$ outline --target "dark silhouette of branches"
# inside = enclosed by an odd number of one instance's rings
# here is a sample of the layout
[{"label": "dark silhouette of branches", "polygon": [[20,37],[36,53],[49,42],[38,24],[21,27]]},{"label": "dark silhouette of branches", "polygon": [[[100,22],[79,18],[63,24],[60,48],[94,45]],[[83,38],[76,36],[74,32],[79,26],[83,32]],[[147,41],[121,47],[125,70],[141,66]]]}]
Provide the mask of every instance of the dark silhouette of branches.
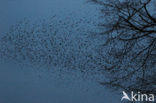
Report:
[{"label": "dark silhouette of branches", "polygon": [[156,31],[156,13],[152,10],[151,5],[154,5],[153,0],[122,0],[122,2],[119,0],[90,0],[93,2],[100,5],[103,21],[100,25],[101,30],[99,41],[97,38],[91,39],[87,37],[89,27],[83,28],[82,29],[80,24],[85,22],[90,23],[91,21],[84,18],[79,20],[71,20],[71,18],[63,20],[58,20],[53,17],[47,22],[42,22],[38,24],[28,25],[30,24],[27,20],[20,23],[12,27],[12,28],[5,36],[0,39],[0,59],[28,63],[40,67],[44,65],[48,66],[51,68],[59,66],[61,68],[65,68],[80,69],[82,72],[87,73],[89,72],[106,76],[108,78],[104,78],[104,81],[100,82],[101,84],[113,87],[121,88],[127,90],[134,90],[142,92],[149,92],[156,93],[156,76],[155,78],[156,72]]},{"label": "dark silhouette of branches", "polygon": [[[155,4],[155,0],[100,0],[90,0],[93,2],[100,5],[101,12],[103,20],[103,23],[100,24],[100,29],[101,27],[103,32],[99,33],[104,36],[106,39],[106,43],[105,41],[104,45],[99,46],[99,56],[103,58],[103,64],[106,66],[102,69],[109,75],[107,80],[103,82],[101,82],[101,84],[106,85],[113,87],[121,88],[127,90],[133,90],[145,92],[149,92],[156,93],[156,77],[155,79],[156,71],[156,19]],[[108,53],[103,53],[106,52]]]}]

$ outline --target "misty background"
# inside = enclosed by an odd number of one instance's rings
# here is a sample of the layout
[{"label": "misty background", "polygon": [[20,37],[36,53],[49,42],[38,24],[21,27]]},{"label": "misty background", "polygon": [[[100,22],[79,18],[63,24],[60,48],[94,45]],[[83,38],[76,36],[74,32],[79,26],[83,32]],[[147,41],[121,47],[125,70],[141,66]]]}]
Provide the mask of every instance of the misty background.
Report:
[{"label": "misty background", "polygon": [[[15,65],[10,63],[9,65],[0,67],[0,103],[120,103],[121,95],[120,93],[116,93],[108,89],[103,86],[99,85],[97,81],[93,79],[92,75],[84,75],[79,71],[65,71],[61,72],[59,67],[54,69],[50,71],[43,67],[39,69],[30,66],[19,65]],[[99,13],[96,6],[86,2],[85,0],[0,0],[0,37],[4,36],[10,30],[11,26],[15,25],[26,18],[32,23],[37,23],[43,20],[48,20],[50,17],[55,16],[55,20],[61,20],[65,21],[67,20],[73,22],[82,19],[85,21],[80,23],[79,23],[77,29],[72,31],[73,35],[77,36],[81,32],[87,32],[85,31],[93,32],[96,28],[96,24],[98,24],[99,16],[98,18]],[[63,27],[58,27],[60,32]],[[69,30],[75,28],[69,28]]]}]

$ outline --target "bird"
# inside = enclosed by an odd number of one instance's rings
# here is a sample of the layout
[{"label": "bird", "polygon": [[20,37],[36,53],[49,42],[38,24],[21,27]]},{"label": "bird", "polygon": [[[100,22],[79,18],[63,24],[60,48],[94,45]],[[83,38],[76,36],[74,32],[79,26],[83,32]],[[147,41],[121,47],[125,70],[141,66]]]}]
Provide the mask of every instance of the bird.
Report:
[{"label": "bird", "polygon": [[121,100],[122,101],[124,99],[126,99],[130,101],[130,99],[125,91],[123,91],[123,96]]}]

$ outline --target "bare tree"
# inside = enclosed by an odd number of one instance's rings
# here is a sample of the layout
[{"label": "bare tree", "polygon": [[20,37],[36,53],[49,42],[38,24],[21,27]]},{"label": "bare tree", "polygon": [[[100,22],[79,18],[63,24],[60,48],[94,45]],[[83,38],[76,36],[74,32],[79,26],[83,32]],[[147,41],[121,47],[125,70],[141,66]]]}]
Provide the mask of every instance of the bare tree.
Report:
[{"label": "bare tree", "polygon": [[101,14],[102,14],[103,23],[99,24],[102,31],[100,34],[104,36],[106,38],[106,42],[102,45],[98,46],[100,47],[98,52],[100,57],[103,58],[102,60],[104,67],[102,68],[108,77],[104,82],[100,82],[101,84],[113,87],[121,88],[126,90],[130,90],[143,92],[150,93],[156,93],[156,76],[155,78],[156,72],[156,19],[155,0],[90,0],[93,2],[100,5]]}]

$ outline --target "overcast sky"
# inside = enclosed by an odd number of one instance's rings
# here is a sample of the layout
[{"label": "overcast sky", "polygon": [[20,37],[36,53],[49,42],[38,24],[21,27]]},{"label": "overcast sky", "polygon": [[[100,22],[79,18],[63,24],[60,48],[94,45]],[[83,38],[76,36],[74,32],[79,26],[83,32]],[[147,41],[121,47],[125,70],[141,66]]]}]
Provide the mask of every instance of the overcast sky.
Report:
[{"label": "overcast sky", "polygon": [[31,18],[32,22],[33,21],[37,19],[40,19],[48,17],[52,15],[56,15],[60,17],[64,17],[67,15],[69,16],[71,13],[78,16],[82,16],[82,15],[87,17],[88,16],[93,16],[93,14],[96,14],[95,10],[95,6],[89,4],[84,0],[0,0],[0,32],[2,33],[7,32],[10,25],[14,24],[26,17],[27,18]]},{"label": "overcast sky", "polygon": [[[50,73],[45,72],[35,71],[31,69],[26,69],[12,68],[0,68],[0,103],[119,103],[122,96],[116,94],[108,89],[101,86],[96,82],[84,80],[78,73],[71,74],[69,73],[64,75],[63,79],[55,75],[58,75],[53,73],[53,76],[46,76]],[[17,23],[18,21],[22,20],[26,17],[33,21],[41,19],[50,17],[52,15],[56,15],[60,18],[64,18],[65,16],[69,16],[72,14],[78,17],[87,17],[95,19],[95,14],[97,14],[96,7],[93,5],[89,4],[84,0],[0,0],[0,34],[3,35],[8,31],[10,26]],[[73,76],[78,75],[78,78]]]}]

